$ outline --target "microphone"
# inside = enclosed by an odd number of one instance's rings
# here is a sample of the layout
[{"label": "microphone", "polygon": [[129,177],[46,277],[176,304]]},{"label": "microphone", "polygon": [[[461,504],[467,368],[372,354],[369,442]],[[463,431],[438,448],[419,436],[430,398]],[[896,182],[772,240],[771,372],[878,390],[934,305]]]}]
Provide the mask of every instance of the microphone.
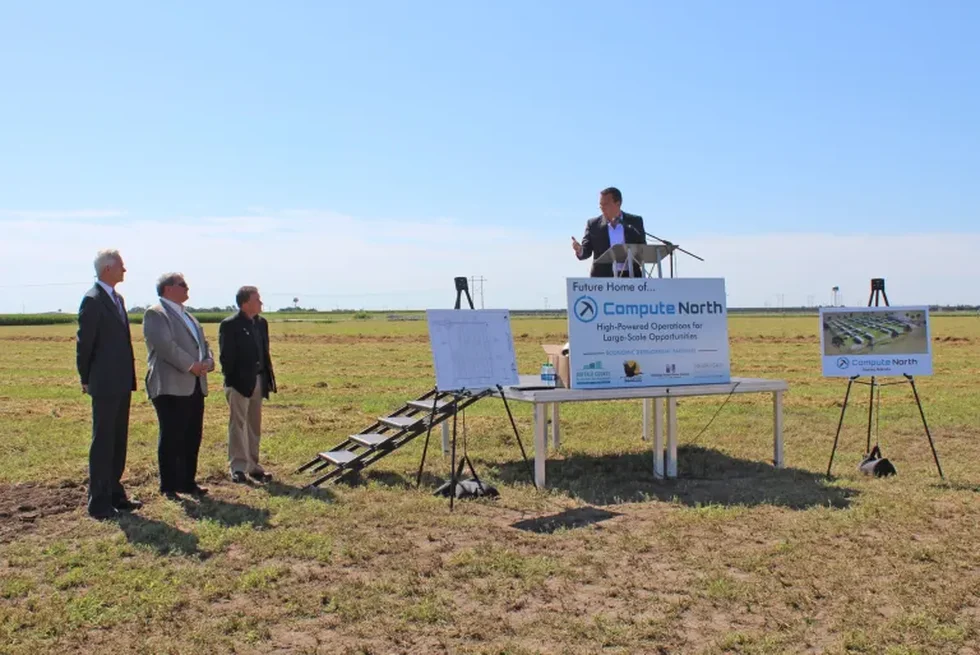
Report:
[{"label": "microphone", "polygon": [[[646,236],[646,234],[638,229],[637,227],[624,221],[621,223],[626,227],[630,229],[636,234],[642,238]],[[645,243],[645,237],[644,240]]]}]

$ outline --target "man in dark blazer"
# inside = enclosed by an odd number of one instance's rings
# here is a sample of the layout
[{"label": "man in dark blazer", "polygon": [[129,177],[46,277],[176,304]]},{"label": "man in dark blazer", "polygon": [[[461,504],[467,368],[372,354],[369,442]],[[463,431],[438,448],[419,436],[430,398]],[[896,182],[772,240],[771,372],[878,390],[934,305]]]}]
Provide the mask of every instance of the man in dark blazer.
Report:
[{"label": "man in dark blazer", "polygon": [[258,482],[268,482],[273,478],[259,463],[259,449],[261,434],[262,402],[277,388],[270,354],[268,324],[260,314],[263,302],[255,286],[242,286],[235,295],[239,312],[223,320],[219,329],[219,357],[224,377],[225,392],[230,410],[228,433],[229,441],[229,458],[232,480],[237,483],[245,483],[249,477]]},{"label": "man in dark blazer", "polygon": [[79,308],[76,350],[76,363],[82,391],[92,398],[92,439],[89,454],[88,514],[99,520],[114,518],[121,511],[132,511],[143,506],[139,501],[128,498],[120,481],[125,467],[128,441],[128,424],[132,393],[136,388],[135,364],[129,323],[124,300],[114,289],[123,280],[126,269],[118,250],[103,250],[98,253],[94,263],[98,281],[83,297]]},{"label": "man in dark blazer", "polygon": [[[572,236],[573,250],[580,261],[592,256],[596,260],[613,245],[621,243],[630,244],[645,244],[646,240],[642,216],[621,212],[622,196],[620,190],[613,186],[600,191],[600,216],[588,220],[581,244]],[[590,277],[629,277],[629,271],[625,264],[617,264],[615,268],[613,264],[600,264],[593,261],[590,273]],[[633,277],[643,277],[642,267],[634,262],[633,269]]]}]

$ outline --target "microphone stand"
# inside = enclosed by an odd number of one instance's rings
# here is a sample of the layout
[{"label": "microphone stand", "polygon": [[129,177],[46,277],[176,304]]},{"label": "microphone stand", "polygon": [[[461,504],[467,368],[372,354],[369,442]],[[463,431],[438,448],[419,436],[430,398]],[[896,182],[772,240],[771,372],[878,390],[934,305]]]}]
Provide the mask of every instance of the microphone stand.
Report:
[{"label": "microphone stand", "polygon": [[[674,262],[675,260],[674,251],[677,250],[686,254],[698,260],[703,262],[704,259],[684,249],[669,241],[662,239],[644,231],[642,234],[655,240],[667,246],[670,250],[669,257],[670,277],[674,278]],[[628,225],[635,233],[642,233],[639,229],[632,225]],[[623,224],[626,225],[625,221]]]}]

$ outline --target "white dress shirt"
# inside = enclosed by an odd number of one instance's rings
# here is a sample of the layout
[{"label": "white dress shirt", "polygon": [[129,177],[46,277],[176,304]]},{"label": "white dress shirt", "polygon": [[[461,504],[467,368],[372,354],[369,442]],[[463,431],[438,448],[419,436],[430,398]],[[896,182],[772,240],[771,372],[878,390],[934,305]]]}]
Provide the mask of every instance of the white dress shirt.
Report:
[{"label": "white dress shirt", "polygon": [[122,311],[121,304],[113,287],[109,285],[101,280],[97,280],[97,284],[108,294],[113,303],[121,315]]},{"label": "white dress shirt", "polygon": [[206,359],[207,353],[204,352],[204,347],[196,326],[187,313],[182,305],[165,298],[160,297],[161,302],[172,309],[179,314],[192,335],[199,348],[199,361]]},{"label": "white dress shirt", "polygon": [[[615,228],[611,223],[607,222],[607,227],[610,246],[611,247],[617,244],[625,244],[625,229],[622,221],[623,217],[620,213]],[[614,272],[618,273],[626,270],[627,263],[614,262]]]},{"label": "white dress shirt", "polygon": [[110,299],[112,299],[114,303],[116,302],[115,297],[116,295],[113,287],[107,284],[101,280],[97,280],[97,284],[102,287],[103,290],[109,295]]}]

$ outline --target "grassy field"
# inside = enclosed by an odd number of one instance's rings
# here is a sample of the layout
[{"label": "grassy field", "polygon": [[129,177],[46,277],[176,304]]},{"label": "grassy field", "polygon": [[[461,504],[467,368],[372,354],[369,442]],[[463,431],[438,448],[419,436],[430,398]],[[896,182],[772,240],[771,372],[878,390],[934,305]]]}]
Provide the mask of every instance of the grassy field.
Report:
[{"label": "grassy field", "polygon": [[[200,473],[212,493],[200,501],[170,502],[156,494],[156,417],[141,388],[134,398],[126,484],[145,509],[116,523],[97,523],[84,514],[90,408],[74,373],[74,326],[0,327],[0,652],[5,653],[637,653],[980,653],[980,318],[933,318],[935,375],[917,382],[948,481],[940,481],[908,386],[896,385],[882,390],[880,442],[900,474],[888,479],[865,478],[855,471],[866,441],[867,388],[861,386],[846,422],[832,482],[823,479],[846,383],[820,378],[817,317],[753,317],[730,319],[733,374],[788,379],[785,419],[787,469],[771,468],[771,398],[734,396],[704,431],[723,398],[680,401],[680,480],[654,482],[650,448],[640,440],[640,403],[565,405],[562,412],[564,443],[548,462],[549,491],[530,486],[501,403],[486,399],[466,413],[470,453],[479,471],[502,491],[498,500],[461,501],[453,512],[430,492],[449,472],[441,453],[430,454],[422,489],[412,487],[422,445],[420,440],[378,463],[357,481],[306,493],[297,465],[433,385],[425,322],[382,319],[272,323],[272,346],[281,390],[266,407],[263,455],[277,482],[263,487],[231,485],[226,475],[226,404],[220,392],[208,397]],[[539,344],[565,340],[563,320],[514,319],[513,328],[521,372],[536,372],[544,357]],[[525,445],[531,443],[530,408],[514,406]],[[136,329],[138,374],[143,376],[145,351]],[[216,342],[216,324],[204,330]]]}]

